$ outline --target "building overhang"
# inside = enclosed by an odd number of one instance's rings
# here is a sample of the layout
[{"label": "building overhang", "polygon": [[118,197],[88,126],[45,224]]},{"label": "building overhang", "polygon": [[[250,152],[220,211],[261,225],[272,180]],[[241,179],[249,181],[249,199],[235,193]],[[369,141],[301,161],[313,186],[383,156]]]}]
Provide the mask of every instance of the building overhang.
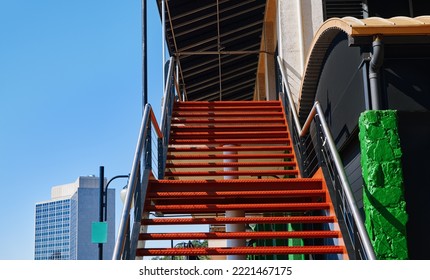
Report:
[{"label": "building overhang", "polygon": [[[223,100],[252,100],[254,94],[260,54],[264,51],[261,44],[265,17],[266,0],[248,0],[242,1],[220,0],[183,0],[179,1],[165,1],[165,21],[166,41],[169,54],[177,59],[179,71],[179,83],[186,95],[187,100],[194,101],[202,100],[206,101]],[[161,14],[161,0],[156,0]]]},{"label": "building overhang", "polygon": [[313,105],[320,75],[324,65],[324,61],[334,39],[341,33],[348,35],[349,46],[366,45],[371,46],[374,35],[383,36],[385,44],[413,45],[416,44],[426,44],[430,43],[430,16],[423,16],[412,18],[400,16],[388,19],[379,18],[375,17],[363,19],[358,19],[350,17],[340,18],[332,18],[326,21],[319,29],[315,35],[308,54],[301,84],[299,96],[299,117],[301,122],[304,123],[309,112]]}]

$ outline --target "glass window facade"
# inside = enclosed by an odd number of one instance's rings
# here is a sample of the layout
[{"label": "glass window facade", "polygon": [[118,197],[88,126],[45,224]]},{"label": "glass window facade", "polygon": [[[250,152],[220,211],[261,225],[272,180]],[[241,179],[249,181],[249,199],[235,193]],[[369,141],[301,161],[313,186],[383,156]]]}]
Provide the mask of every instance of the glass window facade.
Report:
[{"label": "glass window facade", "polygon": [[71,199],[67,199],[63,200],[60,200],[36,204],[35,231],[35,260],[63,260],[70,259],[70,213]]}]

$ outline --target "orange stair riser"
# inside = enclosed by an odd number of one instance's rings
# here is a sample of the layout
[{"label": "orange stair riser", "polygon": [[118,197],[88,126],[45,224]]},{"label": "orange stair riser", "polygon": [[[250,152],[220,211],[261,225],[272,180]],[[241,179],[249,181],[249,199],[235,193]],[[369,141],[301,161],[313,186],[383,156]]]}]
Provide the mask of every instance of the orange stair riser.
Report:
[{"label": "orange stair riser", "polygon": [[276,100],[273,100],[269,101],[189,101],[183,102],[180,101],[175,103],[175,108],[180,107],[189,107],[205,105],[205,106],[210,105],[215,106],[219,105],[228,106],[247,106],[251,105],[256,106],[272,106],[276,105],[277,106],[281,106],[281,105],[280,101]]},{"label": "orange stair riser", "polygon": [[[216,205],[247,204],[247,205],[259,203],[260,204],[289,204],[293,203],[295,204],[320,202],[325,202],[321,196],[308,197],[298,196],[287,198],[278,197],[272,196],[266,196],[264,197],[217,197],[181,198],[174,199],[170,198],[160,198],[152,200],[147,200],[147,204],[152,203],[158,206],[170,205],[174,204],[175,205],[189,206],[193,206],[193,200],[198,199],[199,205]],[[268,210],[264,210],[264,212],[268,212]],[[274,212],[277,209],[273,209]],[[299,210],[302,211],[307,211],[305,210]]]},{"label": "orange stair riser", "polygon": [[207,198],[230,197],[241,197],[245,198],[250,197],[259,197],[263,198],[272,197],[324,197],[325,193],[323,190],[294,190],[296,191],[288,190],[273,191],[269,190],[262,190],[258,191],[222,191],[210,192],[206,191],[196,192],[159,192],[151,192],[147,194],[147,198],[153,199],[162,198],[176,198],[174,199],[182,198]]},{"label": "orange stair riser", "polygon": [[[264,133],[260,132],[172,132],[170,136],[172,140],[179,139],[250,139],[248,138],[257,139],[265,139],[282,138],[282,137],[286,138],[288,137],[287,133],[282,131],[276,132],[269,131]],[[285,143],[288,139],[284,139]]]},{"label": "orange stair riser", "polygon": [[230,163],[226,162],[199,163],[168,163],[166,164],[166,168],[210,168],[231,167],[285,167],[289,166],[294,167],[298,164],[297,163],[292,161],[288,162],[284,161],[285,162],[234,162]]},{"label": "orange stair riser", "polygon": [[260,111],[269,112],[273,111],[278,112],[282,112],[282,108],[278,106],[267,106],[263,107],[255,106],[197,106],[190,108],[191,107],[186,108],[179,106],[178,106],[174,109],[178,110],[193,111],[206,111],[204,112],[210,111],[208,112],[217,111],[230,111],[243,112],[243,114],[246,114],[250,112]]},{"label": "orange stair riser", "polygon": [[240,121],[241,119],[241,123],[269,123],[274,124],[276,123],[285,124],[285,122],[283,118],[256,118],[251,117],[247,118],[242,118],[238,119],[232,118],[213,118],[199,119],[173,118],[172,120],[172,124],[183,123],[232,123],[237,124],[239,119]]},{"label": "orange stair riser", "polygon": [[244,136],[253,137],[256,135],[262,135],[266,136],[266,135],[270,138],[284,137],[288,137],[288,133],[285,131],[267,131],[263,132],[259,131],[258,127],[254,127],[256,128],[249,130],[251,131],[202,131],[197,132],[181,131],[175,131],[171,132],[171,136],[193,137],[198,136],[205,136],[222,137],[227,136],[233,138],[233,139],[239,136]]},{"label": "orange stair riser", "polygon": [[229,117],[236,118],[238,117],[243,118],[248,118],[253,117],[251,118],[260,117],[275,117],[279,118],[283,117],[283,113],[281,112],[272,112],[274,111],[266,112],[253,112],[252,115],[248,114],[244,116],[244,114],[243,113],[223,111],[224,112],[200,112],[180,111],[176,111],[178,112],[173,112],[172,117],[175,118],[231,118]]},{"label": "orange stair riser", "polygon": [[298,175],[298,170],[255,170],[233,171],[217,171],[190,171],[189,172],[185,171],[175,171],[165,172],[165,176],[221,176],[261,176],[284,175]]},{"label": "orange stair riser", "polygon": [[235,144],[288,144],[291,142],[290,141],[283,138],[279,138],[277,139],[174,139],[170,140],[171,144],[185,145],[196,144],[218,144],[222,145]]},{"label": "orange stair riser", "polygon": [[171,154],[167,156],[167,159],[169,160],[190,159],[188,160],[197,159],[258,159],[281,158],[285,158],[285,159],[289,158],[293,158],[292,154],[279,153],[277,154],[206,154],[202,155],[188,154],[173,155]]},{"label": "orange stair riser", "polygon": [[211,146],[198,146],[190,147],[174,146],[169,147],[168,151],[171,152],[192,152],[215,151],[291,151],[292,147],[290,146],[283,145],[280,145],[276,146]]},{"label": "orange stair riser", "polygon": [[271,204],[268,203],[264,204],[212,204],[176,205],[155,205],[147,206],[145,210],[149,211],[153,211],[169,213],[173,212],[190,213],[199,213],[224,212],[230,210],[244,210],[250,213],[257,211],[262,211],[266,212],[271,211],[275,212],[290,211],[326,210],[325,209],[330,209],[330,205],[327,203],[275,203]]},{"label": "orange stair riser", "polygon": [[143,219],[141,224],[148,225],[188,225],[211,224],[217,225],[230,224],[276,224],[299,223],[307,224],[326,223],[331,223],[335,222],[335,217],[325,216],[290,216],[288,217],[232,217],[196,218],[181,218]]},{"label": "orange stair riser", "polygon": [[321,180],[309,179],[252,179],[230,180],[223,180],[168,180],[150,181],[148,192],[157,191],[200,191],[203,187],[206,192],[213,191],[211,192],[220,191],[233,191],[256,190],[260,190],[264,188],[266,190],[292,190],[315,189],[322,189],[322,184]]},{"label": "orange stair riser", "polygon": [[260,131],[258,132],[265,131],[274,131],[285,132],[286,128],[285,126],[261,126],[257,125],[251,126],[240,126],[236,125],[228,126],[219,126],[215,127],[211,126],[202,127],[192,126],[174,126],[170,128],[173,133],[188,132],[186,133],[194,132],[198,132],[202,133],[205,132],[209,133],[230,132],[245,132]]},{"label": "orange stair riser", "polygon": [[[183,186],[175,185],[160,185],[156,188],[153,186],[149,188],[148,193],[157,192],[176,192],[179,190],[182,192],[193,192],[202,190],[203,187],[206,192],[217,192],[226,191],[224,192],[233,191],[251,191],[253,190],[258,191],[263,190],[263,186],[253,186],[247,187],[246,183],[242,185],[238,185],[230,186],[232,185],[219,186],[215,186],[211,185],[207,186],[203,185],[181,185]],[[322,185],[312,184],[307,185],[303,184],[294,185],[292,183],[290,186],[284,185],[271,186],[264,190],[276,191],[295,190],[320,190]],[[247,180],[245,179],[237,179],[237,181]]]},{"label": "orange stair riser", "polygon": [[139,240],[188,240],[211,239],[266,239],[301,238],[339,238],[341,234],[337,231],[279,231],[277,232],[226,232],[194,233],[191,232],[187,233],[141,233],[139,236]]},{"label": "orange stair riser", "polygon": [[158,249],[137,249],[137,256],[162,255],[166,255],[170,256],[175,255],[181,256],[186,255],[190,256],[207,255],[271,255],[275,254],[277,255],[300,254],[344,254],[344,246],[292,246],[280,246],[276,247],[247,247],[225,248],[180,248]]}]

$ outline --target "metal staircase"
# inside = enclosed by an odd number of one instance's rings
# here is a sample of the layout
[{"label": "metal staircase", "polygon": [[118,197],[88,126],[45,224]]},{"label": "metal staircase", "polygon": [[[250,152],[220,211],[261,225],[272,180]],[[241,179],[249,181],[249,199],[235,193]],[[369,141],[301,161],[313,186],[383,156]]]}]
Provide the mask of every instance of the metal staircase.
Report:
[{"label": "metal staircase", "polygon": [[[287,83],[284,69],[278,58],[279,68],[285,91],[280,93],[280,101],[186,101],[186,95],[179,91],[175,73],[175,59],[171,57],[164,94],[161,121],[157,121],[150,104],[145,105],[139,134],[113,256],[114,260],[149,258],[153,256],[206,256],[227,255],[232,258],[245,255],[249,259],[376,259],[360,213],[354,200],[344,168],[318,101],[314,105],[302,127]],[[205,248],[195,248],[189,245],[182,248],[172,248],[175,240],[208,240],[209,246]],[[306,155],[318,155],[312,163],[313,173],[303,172],[308,167]],[[170,240],[172,245],[151,246],[160,240]],[[196,232],[197,225],[206,225],[206,229]],[[173,233],[164,230],[162,225],[175,229]],[[182,230],[187,226],[194,230]]]},{"label": "metal staircase", "polygon": [[[152,177],[148,183],[136,253],[135,257],[154,256],[244,255],[255,256],[276,255],[278,259],[287,259],[288,255],[301,254],[307,259],[331,258],[338,259],[347,259],[348,257],[326,185],[320,173],[312,178],[301,178],[291,141],[281,101],[245,102],[223,102],[176,102],[173,109],[165,173],[165,179],[158,180]],[[225,245],[217,247],[199,248],[149,248],[145,246],[151,240],[213,240],[216,239],[228,240],[233,239],[257,241],[251,246],[229,247]],[[179,230],[181,226],[199,224],[216,225],[224,231],[186,232]],[[225,228],[227,224],[261,225],[253,228],[281,229],[282,230],[246,231],[247,226],[243,226],[244,231],[226,232]],[[176,233],[158,231],[160,225],[169,225],[178,229]],[[290,246],[287,240],[302,239],[301,245]],[[286,224],[300,224],[302,229],[288,230]],[[229,211],[240,211],[241,215],[232,217],[225,214]],[[153,233],[147,233],[147,226],[154,227]],[[160,218],[148,213],[157,213]]]}]

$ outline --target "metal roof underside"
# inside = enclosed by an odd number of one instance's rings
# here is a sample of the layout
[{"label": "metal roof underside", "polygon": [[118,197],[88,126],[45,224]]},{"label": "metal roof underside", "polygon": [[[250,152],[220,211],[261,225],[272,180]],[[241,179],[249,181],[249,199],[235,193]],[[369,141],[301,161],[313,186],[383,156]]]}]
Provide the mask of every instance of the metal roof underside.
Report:
[{"label": "metal roof underside", "polygon": [[[202,100],[206,101],[225,100],[252,100],[255,88],[263,25],[266,0],[245,0],[241,1],[231,0],[170,0],[165,2],[166,11],[165,15],[166,23],[166,41],[171,56],[176,56],[179,62],[179,81],[185,90],[188,101]],[[161,0],[157,0],[160,12],[161,10]]]}]

